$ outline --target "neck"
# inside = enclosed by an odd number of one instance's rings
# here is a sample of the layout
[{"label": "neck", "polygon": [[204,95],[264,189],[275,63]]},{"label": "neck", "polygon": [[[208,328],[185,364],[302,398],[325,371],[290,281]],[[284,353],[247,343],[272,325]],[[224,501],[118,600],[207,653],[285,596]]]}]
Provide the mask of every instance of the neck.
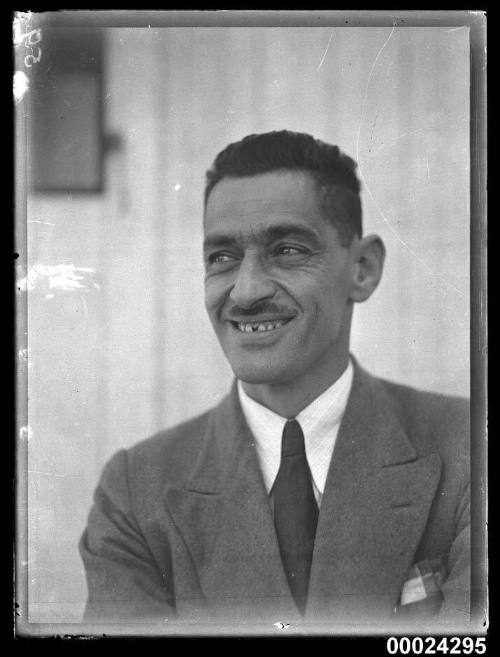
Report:
[{"label": "neck", "polygon": [[257,402],[283,417],[288,418],[294,418],[328,388],[336,382],[348,367],[349,355],[347,350],[345,355],[340,359],[328,364],[328,367],[315,370],[294,381],[279,383],[254,384],[242,382],[246,394]]}]

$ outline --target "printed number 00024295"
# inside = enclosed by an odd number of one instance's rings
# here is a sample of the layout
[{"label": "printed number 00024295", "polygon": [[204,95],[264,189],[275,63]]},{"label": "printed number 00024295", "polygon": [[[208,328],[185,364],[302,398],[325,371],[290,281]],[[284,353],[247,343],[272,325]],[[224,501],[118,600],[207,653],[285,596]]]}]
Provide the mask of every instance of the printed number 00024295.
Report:
[{"label": "printed number 00024295", "polygon": [[415,655],[423,654],[426,655],[461,655],[486,654],[486,644],[485,637],[445,637],[438,639],[431,637],[415,637],[411,638],[407,637],[388,637],[386,647],[388,654],[395,655],[399,654],[406,655],[410,654]]}]

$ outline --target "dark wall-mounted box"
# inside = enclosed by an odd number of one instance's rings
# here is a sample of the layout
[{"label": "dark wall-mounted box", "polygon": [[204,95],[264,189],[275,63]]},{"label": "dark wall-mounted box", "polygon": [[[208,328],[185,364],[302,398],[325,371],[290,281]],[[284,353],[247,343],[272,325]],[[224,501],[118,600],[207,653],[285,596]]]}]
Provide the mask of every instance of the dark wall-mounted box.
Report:
[{"label": "dark wall-mounted box", "polygon": [[52,27],[42,29],[42,56],[40,62],[31,69],[28,122],[28,146],[29,188],[35,192],[66,192],[101,193],[104,187],[103,72],[104,34],[99,30],[67,27],[61,28]]}]

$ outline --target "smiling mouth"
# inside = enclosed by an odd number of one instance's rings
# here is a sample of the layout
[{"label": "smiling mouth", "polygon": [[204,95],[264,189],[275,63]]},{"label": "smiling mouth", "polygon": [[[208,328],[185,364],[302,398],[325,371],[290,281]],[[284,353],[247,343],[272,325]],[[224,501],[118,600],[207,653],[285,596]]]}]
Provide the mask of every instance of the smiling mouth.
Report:
[{"label": "smiling mouth", "polygon": [[243,333],[252,333],[256,332],[260,333],[272,331],[280,328],[291,321],[292,317],[288,319],[282,319],[270,321],[258,322],[240,322],[230,321],[234,328]]}]

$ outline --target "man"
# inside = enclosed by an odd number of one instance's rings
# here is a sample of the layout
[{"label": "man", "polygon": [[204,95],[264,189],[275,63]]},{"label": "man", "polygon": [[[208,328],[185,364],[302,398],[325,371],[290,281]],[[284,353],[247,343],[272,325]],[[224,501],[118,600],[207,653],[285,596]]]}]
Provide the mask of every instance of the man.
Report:
[{"label": "man", "polygon": [[104,470],[80,547],[87,573],[89,592],[87,620],[153,620],[164,623],[180,621],[343,625],[355,622],[358,628],[395,624],[408,619],[462,621],[468,618],[469,576],[468,453],[468,407],[463,400],[422,392],[373,378],[349,354],[350,328],[354,304],[368,300],[382,277],[385,249],[377,235],[362,236],[360,189],[353,161],[334,147],[306,135],[284,131],[250,136],[220,152],[207,176],[204,219],[204,244],[206,309],[236,379],[229,396],[214,410],[115,455]]}]

